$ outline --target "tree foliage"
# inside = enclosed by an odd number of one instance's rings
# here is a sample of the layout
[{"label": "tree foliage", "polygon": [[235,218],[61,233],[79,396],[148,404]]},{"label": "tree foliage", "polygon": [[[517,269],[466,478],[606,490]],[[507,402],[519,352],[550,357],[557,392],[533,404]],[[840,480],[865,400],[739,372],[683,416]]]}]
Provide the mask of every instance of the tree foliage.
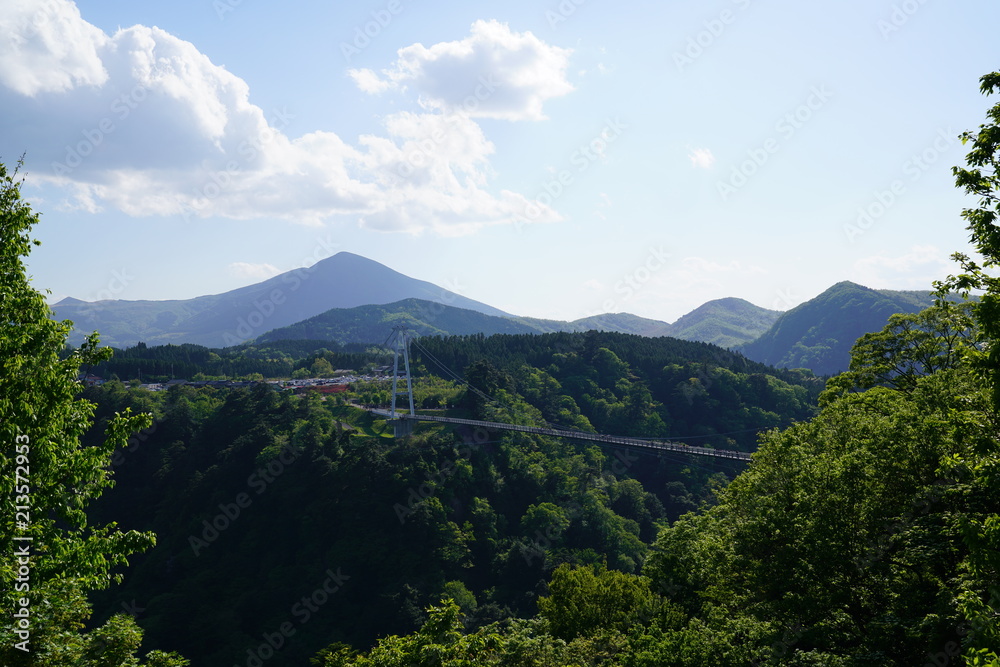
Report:
[{"label": "tree foliage", "polygon": [[[1000,278],[990,274],[989,270],[1000,267],[1000,227],[996,218],[1000,210],[1000,173],[997,168],[1000,163],[1000,103],[996,103],[987,112],[988,122],[980,125],[978,132],[966,131],[959,136],[964,144],[971,144],[971,149],[966,158],[966,167],[953,167],[957,187],[978,199],[977,206],[963,210],[962,215],[966,220],[971,242],[982,258],[980,262],[963,253],[957,253],[953,256],[961,265],[963,272],[938,283],[941,289],[953,290],[967,293],[971,290],[983,290],[982,295],[974,311],[985,338],[985,349],[978,366],[990,379],[994,392],[994,401],[1000,404]],[[1000,88],[1000,71],[982,76],[979,87],[983,94],[992,95]]]},{"label": "tree foliage", "polygon": [[[663,534],[646,570],[656,589],[665,590],[709,631],[738,636],[741,623],[758,628],[761,634],[736,641],[746,652],[742,659],[762,659],[780,635],[794,630],[795,642],[785,650],[781,665],[792,654],[813,652],[843,659],[877,656],[888,664],[919,664],[949,641],[962,642],[962,627],[970,620],[959,611],[960,590],[955,581],[971,562],[972,552],[963,542],[963,522],[1000,508],[1000,504],[956,458],[971,456],[990,436],[988,425],[993,417],[985,392],[966,368],[924,376],[910,392],[879,388],[834,399],[815,420],[765,437],[751,467],[722,492],[719,505],[700,515],[688,515]],[[978,597],[988,596],[988,577],[968,582]]]},{"label": "tree foliage", "polygon": [[[595,331],[523,336],[519,335],[473,336],[423,339],[420,346],[451,369],[466,368],[465,379],[490,397],[494,388],[521,395],[551,425],[622,435],[685,439],[693,444],[750,451],[756,444],[757,432],[812,417],[822,381],[806,372],[773,369],[712,345],[667,338],[650,338],[634,335]],[[467,407],[482,418],[487,401],[474,392],[467,395]],[[430,372],[440,372],[436,364],[423,360],[423,350],[416,354]]]},{"label": "tree foliage", "polygon": [[[157,393],[110,383],[85,392],[98,404],[98,422],[130,407],[154,413],[155,425],[135,438],[114,466],[119,484],[97,504],[98,517],[159,534],[159,544],[127,570],[123,589],[99,595],[97,608],[109,612],[126,600],[149,601],[141,619],[152,642],[174,638],[183,654],[209,665],[243,661],[265,633],[294,618],[288,607],[320,581],[325,567],[341,568],[351,579],[271,660],[273,665],[298,664],[333,641],[364,649],[380,636],[415,631],[428,619],[426,609],[446,595],[459,602],[463,627],[472,630],[512,616],[531,615],[552,569],[564,562],[580,564],[607,562],[610,568],[637,573],[653,536],[666,519],[663,505],[632,478],[622,460],[591,446],[517,433],[422,428],[404,443],[389,437],[385,423],[356,408],[309,394],[299,396],[262,387],[239,389],[179,386]],[[697,493],[710,473],[673,466],[675,476]],[[512,395],[513,408],[525,419],[537,418],[531,407]],[[234,503],[246,493],[242,508]]]},{"label": "tree foliage", "polygon": [[548,595],[538,599],[539,615],[548,622],[551,633],[556,637],[569,641],[578,637],[592,636],[600,631],[614,631],[626,634],[633,626],[646,622],[653,614],[654,600],[647,578],[609,570],[599,565],[574,567],[564,564],[553,571],[548,587]]},{"label": "tree foliage", "polygon": [[914,314],[902,313],[891,316],[888,323],[881,331],[865,334],[854,345],[849,370],[828,381],[826,392],[821,400],[828,401],[830,397],[848,390],[866,390],[876,386],[884,386],[905,391],[913,391],[919,378],[940,371],[957,367],[963,364],[968,356],[976,352],[980,341],[977,323],[971,314],[976,302],[966,301],[957,302],[942,297],[936,305]]},{"label": "tree foliage", "polygon": [[[60,358],[71,323],[52,321],[44,297],[31,286],[23,260],[35,244],[29,232],[38,219],[20,195],[20,182],[0,163],[0,465],[0,579],[3,583],[0,604],[4,620],[0,633],[0,661],[5,665],[139,665],[134,655],[141,635],[131,615],[119,614],[100,627],[85,632],[84,625],[90,615],[87,592],[109,586],[116,566],[126,564],[129,556],[155,544],[152,533],[120,530],[114,523],[93,525],[88,521],[87,506],[113,483],[107,468],[115,449],[124,445],[132,431],[148,425],[150,418],[125,411],[109,421],[104,437],[92,446],[82,447],[79,440],[90,425],[95,406],[79,397],[77,375],[81,364],[96,364],[111,351],[99,349],[96,335],[67,358]],[[186,665],[176,656],[155,652],[147,657],[147,665]]]}]

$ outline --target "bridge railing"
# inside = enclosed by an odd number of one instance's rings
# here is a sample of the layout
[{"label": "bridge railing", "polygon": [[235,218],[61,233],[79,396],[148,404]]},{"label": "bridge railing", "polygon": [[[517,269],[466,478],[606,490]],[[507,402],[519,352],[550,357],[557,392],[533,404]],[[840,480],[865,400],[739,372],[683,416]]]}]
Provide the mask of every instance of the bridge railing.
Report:
[{"label": "bridge railing", "polygon": [[[676,452],[745,461],[750,461],[752,456],[748,453],[702,447],[667,441],[648,440],[621,436],[511,424],[459,418],[427,415],[413,415],[396,413],[396,418],[406,420],[429,421],[459,424],[504,430],[516,431],[556,437],[563,437],[633,447]],[[393,414],[387,410],[371,409],[371,413],[389,418]]]}]

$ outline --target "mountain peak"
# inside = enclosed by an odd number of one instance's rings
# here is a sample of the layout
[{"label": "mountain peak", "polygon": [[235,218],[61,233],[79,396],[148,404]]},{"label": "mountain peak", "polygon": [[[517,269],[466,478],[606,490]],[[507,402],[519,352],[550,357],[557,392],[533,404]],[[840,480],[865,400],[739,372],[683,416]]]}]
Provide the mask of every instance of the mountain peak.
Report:
[{"label": "mountain peak", "polygon": [[511,317],[508,313],[422,280],[411,278],[378,262],[350,252],[341,251],[310,266],[289,271],[260,282],[223,293],[176,301],[124,301],[108,302],[99,309],[88,308],[80,300],[64,300],[52,308],[57,319],[71,319],[76,323],[75,338],[83,338],[80,332],[98,330],[106,343],[118,346],[134,345],[139,341],[150,343],[195,343],[213,347],[226,347],[242,343],[273,329],[290,325],[335,308],[348,308],[371,304],[388,304],[412,297],[500,317]]},{"label": "mountain peak", "polygon": [[853,289],[867,291],[871,292],[876,290],[848,280],[844,280],[836,283],[826,290],[823,293],[834,291],[841,289]]},{"label": "mountain peak", "polygon": [[762,308],[743,299],[735,297],[726,297],[707,302],[683,316],[670,325],[667,334],[673,337],[711,343],[726,347],[731,347],[752,341],[765,332],[779,316],[779,312]]},{"label": "mountain peak", "polygon": [[881,330],[892,314],[917,312],[932,303],[930,292],[902,292],[887,290],[876,290],[848,281],[840,281],[817,296],[780,315],[772,327],[757,339],[743,346],[741,351],[750,359],[779,367],[793,368],[797,367],[808,368],[818,375],[829,375],[841,372],[849,367],[851,348],[856,340],[866,333]]}]

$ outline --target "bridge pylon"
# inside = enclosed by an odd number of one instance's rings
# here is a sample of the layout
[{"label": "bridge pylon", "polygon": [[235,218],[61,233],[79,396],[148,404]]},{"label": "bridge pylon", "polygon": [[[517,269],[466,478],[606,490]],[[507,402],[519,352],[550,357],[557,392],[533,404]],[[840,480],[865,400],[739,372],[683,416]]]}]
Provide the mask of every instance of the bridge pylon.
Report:
[{"label": "bridge pylon", "polygon": [[[401,395],[407,397],[409,416],[415,416],[410,369],[409,352],[409,342],[415,334],[403,326],[393,326],[394,350],[393,378],[390,411],[391,415],[390,422],[394,428],[394,434],[395,438],[406,437],[412,434],[413,426],[413,420],[401,418],[397,408],[398,400]],[[401,356],[403,361],[403,379],[405,383],[405,389],[401,391],[399,387],[400,373],[400,360]]]}]

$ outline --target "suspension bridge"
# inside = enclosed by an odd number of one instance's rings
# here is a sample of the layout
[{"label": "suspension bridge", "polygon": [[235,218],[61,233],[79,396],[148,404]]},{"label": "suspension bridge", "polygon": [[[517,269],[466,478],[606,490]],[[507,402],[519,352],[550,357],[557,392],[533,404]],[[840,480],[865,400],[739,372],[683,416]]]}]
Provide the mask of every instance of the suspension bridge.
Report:
[{"label": "suspension bridge", "polygon": [[[392,391],[390,401],[391,406],[389,410],[373,408],[368,411],[375,415],[386,418],[394,426],[394,434],[397,438],[411,435],[415,422],[432,422],[458,424],[492,430],[513,431],[593,442],[610,446],[621,446],[658,452],[671,452],[749,462],[752,458],[749,453],[690,445],[678,442],[595,433],[563,428],[526,426],[517,424],[418,414],[415,412],[410,374],[409,345],[414,338],[405,327],[395,327],[389,338],[395,337]],[[470,385],[434,359],[444,370],[487,400],[493,402],[490,398]],[[407,399],[408,411],[400,411],[397,407],[400,397]],[[400,388],[401,379],[406,389]],[[425,354],[430,354],[421,348]]]}]

